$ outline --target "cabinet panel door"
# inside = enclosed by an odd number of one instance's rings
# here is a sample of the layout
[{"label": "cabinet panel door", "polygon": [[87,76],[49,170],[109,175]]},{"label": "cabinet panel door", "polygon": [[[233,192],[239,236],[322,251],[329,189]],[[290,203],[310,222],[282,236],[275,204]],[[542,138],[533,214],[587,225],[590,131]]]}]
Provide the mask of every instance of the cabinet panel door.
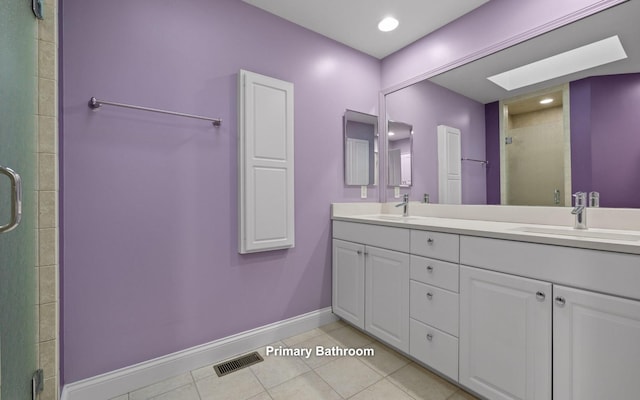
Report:
[{"label": "cabinet panel door", "polygon": [[364,328],[364,298],[365,266],[364,249],[364,245],[333,239],[332,287],[332,304],[333,312],[345,320],[362,329]]},{"label": "cabinet panel door", "polygon": [[365,330],[391,345],[407,353],[409,349],[409,290],[410,258],[408,254],[371,247],[367,247],[365,281],[366,279],[365,302]]},{"label": "cabinet panel door", "polygon": [[638,398],[640,391],[640,302],[561,286],[554,286],[553,334],[554,346],[554,399],[573,400],[627,399]]},{"label": "cabinet panel door", "polygon": [[546,400],[551,398],[551,284],[544,282],[468,267],[460,266],[460,383],[488,398],[501,400],[512,399]]}]

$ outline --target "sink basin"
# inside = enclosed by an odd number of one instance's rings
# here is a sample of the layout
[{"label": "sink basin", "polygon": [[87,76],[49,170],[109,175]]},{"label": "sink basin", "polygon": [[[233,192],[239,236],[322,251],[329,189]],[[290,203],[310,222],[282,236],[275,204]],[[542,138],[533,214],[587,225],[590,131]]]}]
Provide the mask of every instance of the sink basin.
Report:
[{"label": "sink basin", "polygon": [[375,218],[384,220],[395,221],[403,222],[406,221],[410,221],[419,219],[421,217],[413,217],[409,216],[405,217],[401,215],[377,215],[373,217]]},{"label": "sink basin", "polygon": [[640,235],[626,234],[587,230],[578,230],[571,228],[534,227],[521,227],[513,229],[522,232],[568,236],[587,238],[611,240],[634,241],[640,241]]}]

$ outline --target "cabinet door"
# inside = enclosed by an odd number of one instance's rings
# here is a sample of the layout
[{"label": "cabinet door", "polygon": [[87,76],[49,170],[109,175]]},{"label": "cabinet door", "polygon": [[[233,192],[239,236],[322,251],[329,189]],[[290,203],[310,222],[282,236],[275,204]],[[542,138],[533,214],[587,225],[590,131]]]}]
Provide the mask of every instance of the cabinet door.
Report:
[{"label": "cabinet door", "polygon": [[591,292],[558,286],[554,286],[553,334],[554,348],[554,398],[566,400],[637,399],[640,392],[640,302]]},{"label": "cabinet door", "polygon": [[512,399],[543,400],[551,399],[551,319],[552,299],[551,284],[544,282],[473,268],[460,266],[460,359],[459,366],[460,383],[488,398],[501,400]]},{"label": "cabinet door", "polygon": [[364,293],[365,271],[364,245],[333,239],[332,289],[332,304],[333,312],[345,320],[364,330]]},{"label": "cabinet door", "polygon": [[408,254],[371,247],[366,247],[366,264],[365,277],[366,281],[365,302],[365,330],[391,345],[407,353],[409,349],[409,294],[410,258]]}]

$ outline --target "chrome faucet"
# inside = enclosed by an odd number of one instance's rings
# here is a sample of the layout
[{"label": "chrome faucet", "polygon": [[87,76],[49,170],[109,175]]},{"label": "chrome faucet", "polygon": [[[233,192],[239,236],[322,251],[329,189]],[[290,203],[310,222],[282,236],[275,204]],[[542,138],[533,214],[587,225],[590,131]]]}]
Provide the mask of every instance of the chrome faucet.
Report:
[{"label": "chrome faucet", "polygon": [[403,217],[407,217],[408,215],[408,214],[409,194],[404,194],[403,197],[403,202],[396,205],[395,207],[398,207],[403,206]]},{"label": "chrome faucet", "polygon": [[574,229],[587,229],[587,219],[586,210],[587,192],[576,192],[573,196],[575,199],[574,207],[571,212],[575,217],[575,222]]}]

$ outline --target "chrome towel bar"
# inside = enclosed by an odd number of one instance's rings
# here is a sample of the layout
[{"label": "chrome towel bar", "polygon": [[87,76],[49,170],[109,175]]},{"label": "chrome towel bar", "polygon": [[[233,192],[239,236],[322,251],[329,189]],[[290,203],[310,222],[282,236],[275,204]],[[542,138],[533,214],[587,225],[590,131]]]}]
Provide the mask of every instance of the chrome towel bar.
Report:
[{"label": "chrome towel bar", "polygon": [[477,162],[482,164],[486,166],[488,166],[489,162],[485,160],[480,160],[469,158],[461,158],[462,161],[468,161]]},{"label": "chrome towel bar", "polygon": [[218,127],[221,125],[222,121],[221,119],[212,118],[208,117],[190,114],[176,112],[146,107],[132,105],[101,100],[96,99],[95,97],[91,97],[88,103],[89,107],[94,110],[99,108],[103,105],[109,105],[113,106],[133,109],[146,111],[172,115],[190,118],[192,118],[210,121],[212,122],[213,126]]}]

